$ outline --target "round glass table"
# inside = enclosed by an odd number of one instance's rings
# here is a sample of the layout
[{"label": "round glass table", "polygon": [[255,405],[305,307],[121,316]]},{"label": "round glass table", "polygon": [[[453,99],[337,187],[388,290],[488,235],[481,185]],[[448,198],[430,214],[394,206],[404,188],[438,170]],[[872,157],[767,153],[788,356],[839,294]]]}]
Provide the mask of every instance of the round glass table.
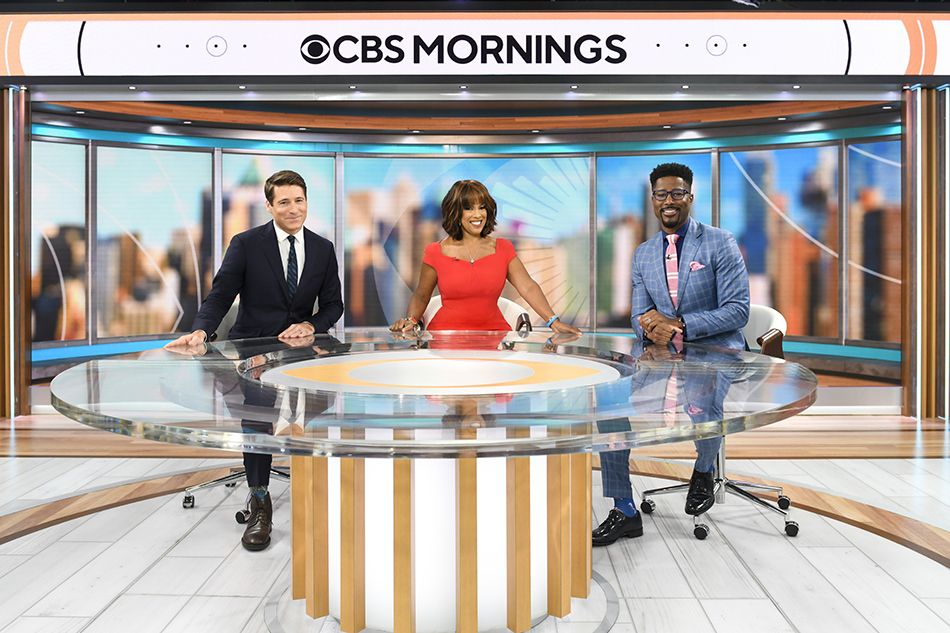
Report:
[{"label": "round glass table", "polygon": [[569,615],[571,597],[587,598],[591,576],[591,454],[654,444],[717,437],[766,425],[799,413],[815,402],[816,377],[800,365],[755,354],[689,344],[680,352],[649,346],[623,335],[593,334],[564,338],[517,332],[444,332],[402,336],[383,331],[357,330],[290,341],[259,339],[220,342],[172,352],[163,350],[88,362],[63,371],[51,384],[53,406],[67,416],[98,429],[157,441],[289,456],[291,462],[292,596],[306,601],[308,615],[338,617],[342,631],[472,631],[501,628],[524,632],[542,615]]}]

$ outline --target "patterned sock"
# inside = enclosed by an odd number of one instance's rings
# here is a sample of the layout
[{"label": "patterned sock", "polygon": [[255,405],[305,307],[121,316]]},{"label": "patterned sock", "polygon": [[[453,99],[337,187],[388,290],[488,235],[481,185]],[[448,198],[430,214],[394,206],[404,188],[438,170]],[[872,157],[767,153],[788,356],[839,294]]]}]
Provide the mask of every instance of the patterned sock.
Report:
[{"label": "patterned sock", "polygon": [[267,486],[252,486],[250,489],[252,494],[259,498],[259,499],[263,499],[268,493]]},{"label": "patterned sock", "polygon": [[638,511],[632,498],[614,498],[614,507],[620,510],[626,517],[635,517]]}]

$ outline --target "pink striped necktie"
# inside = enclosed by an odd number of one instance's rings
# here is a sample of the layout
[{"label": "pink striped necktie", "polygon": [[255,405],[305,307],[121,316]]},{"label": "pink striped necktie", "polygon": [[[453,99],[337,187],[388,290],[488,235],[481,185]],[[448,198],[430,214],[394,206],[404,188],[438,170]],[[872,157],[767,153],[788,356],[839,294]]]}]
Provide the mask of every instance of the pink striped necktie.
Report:
[{"label": "pink striped necktie", "polygon": [[667,381],[664,397],[663,411],[662,409],[664,425],[669,428],[675,427],[676,421],[676,412],[678,404],[679,394],[679,382],[677,372],[678,367],[674,364],[671,369],[671,373]]},{"label": "pink striped necktie", "polygon": [[[665,236],[668,243],[665,255],[665,263],[666,275],[670,297],[673,307],[676,308],[678,304],[678,259],[676,245],[679,235],[675,233]],[[683,344],[683,339],[681,334],[675,334],[672,340],[673,345],[677,351],[682,350]]]}]

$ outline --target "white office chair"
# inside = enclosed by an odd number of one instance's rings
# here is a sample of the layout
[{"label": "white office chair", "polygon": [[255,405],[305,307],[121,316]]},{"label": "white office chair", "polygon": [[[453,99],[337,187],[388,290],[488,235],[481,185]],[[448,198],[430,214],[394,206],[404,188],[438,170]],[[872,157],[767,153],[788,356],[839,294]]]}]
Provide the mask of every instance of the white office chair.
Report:
[{"label": "white office chair", "polygon": [[[782,487],[728,479],[725,462],[726,437],[722,436],[722,444],[717,458],[714,493],[717,503],[724,503],[727,492],[783,516],[784,520],[784,530],[788,536],[796,536],[800,530],[797,522],[788,519],[788,509],[791,505],[790,497],[784,495]],[[750,350],[761,354],[784,359],[783,346],[784,335],[787,330],[787,321],[781,313],[770,307],[758,304],[751,304],[748,323],[743,329],[743,334]],[[689,483],[644,491],[640,509],[647,514],[654,512],[655,504],[649,497],[656,495],[689,490]],[[703,541],[708,535],[709,529],[699,516],[694,517],[694,536]],[[777,493],[777,505],[750,493],[748,489]]]},{"label": "white office chair", "polygon": [[773,308],[759,304],[750,304],[748,324],[743,328],[743,334],[750,350],[759,353],[778,358],[784,358],[783,343],[784,336],[787,331],[787,322],[784,316]]},{"label": "white office chair", "polygon": [[[498,302],[498,306],[501,311],[503,316],[511,329],[518,332],[528,332],[532,331],[532,327],[530,323],[530,317],[523,307],[515,302],[500,296]],[[421,319],[424,325],[430,323],[432,319],[442,306],[442,300],[440,295],[432,296]]]}]

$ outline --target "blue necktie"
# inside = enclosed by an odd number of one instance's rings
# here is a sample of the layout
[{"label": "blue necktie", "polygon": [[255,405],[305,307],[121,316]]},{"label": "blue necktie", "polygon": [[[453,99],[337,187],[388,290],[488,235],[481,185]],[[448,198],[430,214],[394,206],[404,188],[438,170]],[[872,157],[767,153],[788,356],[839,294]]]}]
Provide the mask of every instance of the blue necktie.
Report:
[{"label": "blue necktie", "polygon": [[287,263],[287,282],[290,298],[293,299],[297,286],[298,273],[297,260],[295,249],[295,237],[291,235],[287,238],[290,244],[290,248]]}]

